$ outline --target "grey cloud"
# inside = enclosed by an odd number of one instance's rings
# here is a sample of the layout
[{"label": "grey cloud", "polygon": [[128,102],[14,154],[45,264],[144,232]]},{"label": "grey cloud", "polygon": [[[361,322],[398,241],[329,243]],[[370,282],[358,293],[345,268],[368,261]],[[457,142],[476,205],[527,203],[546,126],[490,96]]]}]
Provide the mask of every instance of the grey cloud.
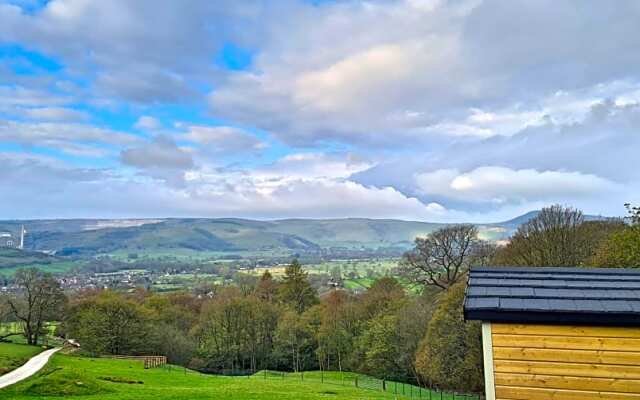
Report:
[{"label": "grey cloud", "polygon": [[[543,125],[526,128],[512,136],[497,136],[486,139],[460,140],[422,157],[415,154],[409,159],[405,158],[380,164],[369,170],[355,175],[353,179],[364,184],[390,185],[409,195],[416,195],[424,201],[437,201],[450,208],[485,211],[501,209],[505,204],[479,201],[482,197],[454,195],[449,188],[435,187],[431,190],[424,181],[420,186],[414,178],[426,174],[432,178],[437,171],[458,171],[455,175],[445,177],[445,186],[451,184],[456,176],[471,174],[484,167],[501,168],[514,178],[529,178],[530,183],[527,187],[524,182],[515,182],[519,189],[515,191],[506,186],[502,186],[503,196],[512,203],[531,203],[544,199],[548,202],[561,201],[611,213],[618,212],[623,201],[640,201],[640,160],[637,150],[640,146],[640,104],[618,105],[606,101],[595,105],[582,122],[559,124],[548,121]],[[476,184],[485,185],[476,188],[477,193],[499,193],[485,180],[481,180]],[[581,189],[572,191],[571,180]],[[588,186],[593,189],[591,193],[580,191]],[[570,180],[563,185],[558,177]],[[593,185],[580,184],[591,180]],[[541,186],[543,180],[549,184]],[[523,195],[518,198],[518,191]]]},{"label": "grey cloud", "polygon": [[120,159],[123,164],[143,169],[176,170],[186,170],[192,168],[194,164],[191,154],[179,147],[170,137],[161,135],[156,137],[150,142],[140,147],[126,149],[121,152]]},{"label": "grey cloud", "polygon": [[132,135],[86,124],[59,122],[23,122],[7,120],[0,121],[0,141],[19,144],[25,146],[43,146],[57,149],[74,154],[83,153],[87,155],[104,153],[111,146],[131,145],[140,142],[138,138]]},{"label": "grey cloud", "polygon": [[194,125],[189,127],[187,133],[179,136],[182,139],[198,144],[199,149],[203,154],[223,155],[232,156],[241,153],[252,153],[259,152],[267,147],[267,144],[256,137],[239,128],[224,126],[212,126]]},{"label": "grey cloud", "polygon": [[562,90],[569,90],[621,79],[640,79],[635,65],[640,64],[640,54],[636,50],[640,44],[640,9],[636,1],[624,1],[613,4],[598,2],[579,3],[571,2],[446,2],[427,10],[415,8],[411,2],[397,1],[364,6],[357,2],[333,3],[318,7],[294,7],[287,13],[296,15],[286,27],[271,27],[256,63],[256,72],[237,73],[211,92],[210,101],[213,112],[272,132],[290,144],[316,144],[331,140],[366,146],[404,146],[413,144],[437,133],[443,121],[460,119],[471,108],[502,107],[514,104],[535,104],[540,98]]}]

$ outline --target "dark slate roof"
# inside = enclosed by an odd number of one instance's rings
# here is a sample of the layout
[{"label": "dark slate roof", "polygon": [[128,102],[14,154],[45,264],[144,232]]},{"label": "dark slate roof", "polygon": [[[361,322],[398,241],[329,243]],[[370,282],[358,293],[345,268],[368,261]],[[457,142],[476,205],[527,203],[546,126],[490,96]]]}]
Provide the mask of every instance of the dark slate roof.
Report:
[{"label": "dark slate roof", "polygon": [[493,267],[475,267],[470,270],[464,306],[465,319],[498,322],[546,323],[634,326],[640,326],[640,269],[596,268],[567,268]]}]

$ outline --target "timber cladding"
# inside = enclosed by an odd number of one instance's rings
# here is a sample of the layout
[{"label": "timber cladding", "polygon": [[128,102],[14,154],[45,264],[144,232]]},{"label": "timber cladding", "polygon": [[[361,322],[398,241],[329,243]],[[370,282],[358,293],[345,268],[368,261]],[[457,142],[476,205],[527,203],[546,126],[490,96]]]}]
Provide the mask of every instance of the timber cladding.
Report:
[{"label": "timber cladding", "polygon": [[500,400],[586,400],[595,399],[628,400],[640,400],[640,327],[619,327],[513,324],[507,323],[491,323],[491,331],[495,388],[495,399]]}]

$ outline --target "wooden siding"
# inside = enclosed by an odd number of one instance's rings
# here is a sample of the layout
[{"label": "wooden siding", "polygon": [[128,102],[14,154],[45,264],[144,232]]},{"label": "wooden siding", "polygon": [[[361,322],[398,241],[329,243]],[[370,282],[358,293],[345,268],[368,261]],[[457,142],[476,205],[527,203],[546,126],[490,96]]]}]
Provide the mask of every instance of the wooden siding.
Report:
[{"label": "wooden siding", "polygon": [[640,400],[640,328],[593,327],[569,326],[504,324],[492,323],[493,362],[496,400],[583,400],[600,399],[623,400]]}]

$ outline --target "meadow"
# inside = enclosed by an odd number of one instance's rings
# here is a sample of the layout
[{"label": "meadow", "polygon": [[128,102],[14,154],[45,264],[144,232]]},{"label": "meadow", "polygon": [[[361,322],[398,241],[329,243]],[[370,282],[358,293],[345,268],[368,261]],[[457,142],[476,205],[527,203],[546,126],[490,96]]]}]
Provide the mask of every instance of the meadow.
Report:
[{"label": "meadow", "polygon": [[30,358],[44,350],[41,347],[24,345],[25,344],[5,343],[0,343],[0,375],[4,374],[22,365]]},{"label": "meadow", "polygon": [[[357,375],[364,386],[368,378],[362,375],[331,373],[305,372],[304,375],[271,373],[260,372],[252,376],[230,377],[203,374],[173,366],[145,370],[141,362],[137,361],[86,358],[69,355],[57,354],[52,358],[47,366],[35,376],[10,387],[0,390],[0,400],[32,400],[56,396],[72,397],[77,400],[92,399],[120,400],[131,399],[144,400],[148,399],[163,400],[234,399],[238,400],[251,399],[276,399],[280,400],[293,399],[309,400],[318,399],[344,399],[348,400],[377,399],[420,398],[415,390],[411,388],[412,398],[406,389],[406,394],[395,394],[389,385],[387,392],[371,388],[355,387],[354,382]],[[422,391],[422,398],[428,399],[429,395],[427,391]],[[454,397],[445,394],[441,399],[449,400]],[[441,397],[433,395],[434,400]],[[326,380],[322,382],[322,375]]]}]

